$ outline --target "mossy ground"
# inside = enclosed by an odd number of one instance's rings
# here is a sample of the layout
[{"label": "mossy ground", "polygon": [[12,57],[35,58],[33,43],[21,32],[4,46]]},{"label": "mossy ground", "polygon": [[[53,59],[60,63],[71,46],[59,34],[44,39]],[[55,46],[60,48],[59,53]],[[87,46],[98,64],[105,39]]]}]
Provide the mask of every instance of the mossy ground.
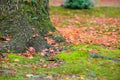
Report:
[{"label": "mossy ground", "polygon": [[[55,64],[55,62],[51,62],[47,61],[43,58],[41,59],[39,54],[37,54],[31,59],[17,55],[13,54],[8,54],[8,60],[2,64],[5,68],[6,65],[7,69],[2,69],[5,70],[15,70],[17,71],[15,75],[7,74],[7,75],[5,74],[1,75],[0,79],[3,80],[23,80],[35,80],[35,78],[26,78],[27,73],[28,74],[41,75],[45,76],[57,74],[56,75],[64,76],[66,77],[61,77],[60,80],[68,78],[68,80],[71,80],[75,79],[76,80],[80,78],[83,80],[89,80],[96,79],[101,80],[105,79],[110,80],[119,80],[120,70],[120,62],[117,62],[110,60],[105,59],[97,58],[96,59],[89,56],[89,51],[93,49],[94,49],[100,53],[98,54],[105,56],[113,58],[117,58],[119,56],[120,50],[116,49],[117,50],[110,50],[103,47],[90,45],[78,45],[80,46],[75,46],[69,47],[71,48],[67,50],[58,54],[59,55],[54,56],[54,58],[60,58],[58,59],[62,60],[63,64],[59,66],[50,68],[46,68],[45,65],[50,64],[56,65]],[[76,76],[71,79],[69,75],[74,75]],[[9,62],[9,67],[8,65]],[[18,62],[17,60],[18,58]]]},{"label": "mossy ground", "polygon": [[[119,80],[120,78],[120,62],[118,62],[106,59],[98,58],[94,58],[90,57],[89,52],[89,51],[94,50],[98,54],[116,59],[120,57],[120,50],[118,49],[108,49],[107,47],[94,45],[88,45],[90,44],[84,45],[73,45],[69,44],[71,45],[67,45],[67,49],[64,51],[55,56],[53,56],[53,58],[57,58],[61,61],[60,66],[57,66],[56,67],[56,62],[52,61],[54,62],[46,61],[46,59],[45,58],[41,58],[41,55],[39,54],[34,55],[34,57],[32,58],[28,58],[15,54],[9,54],[7,55],[7,59],[0,65],[2,66],[0,69],[5,71],[5,73],[0,74],[0,80],[38,80],[38,77],[35,77],[36,75],[50,77],[52,76],[52,80],[56,80],[54,79],[61,80],[102,80]],[[80,15],[82,18],[82,15],[88,14],[89,15],[88,17],[94,16],[98,17],[102,15],[106,15],[108,17],[118,17],[119,19],[120,15],[119,12],[120,12],[118,8],[99,8],[84,10],[75,10],[65,9],[58,7],[52,7],[50,8],[51,12],[51,16],[59,13],[60,15],[65,16],[63,15],[72,17],[75,14]],[[27,74],[34,74],[34,76],[32,77],[26,77]],[[70,11],[70,13],[65,13],[68,11]],[[49,66],[53,66],[54,67],[49,67]],[[57,65],[59,65],[59,63],[57,63]],[[14,73],[15,71],[15,75]],[[11,72],[12,71],[14,72]],[[9,73],[10,72],[12,73]]]}]

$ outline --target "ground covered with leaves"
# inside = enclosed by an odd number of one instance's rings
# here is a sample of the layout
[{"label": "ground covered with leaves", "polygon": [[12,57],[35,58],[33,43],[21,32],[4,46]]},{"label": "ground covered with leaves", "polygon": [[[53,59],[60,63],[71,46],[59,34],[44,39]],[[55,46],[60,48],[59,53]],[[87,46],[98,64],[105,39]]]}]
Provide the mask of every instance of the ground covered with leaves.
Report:
[{"label": "ground covered with leaves", "polygon": [[[28,52],[27,52],[23,54],[14,54],[9,52],[4,54],[4,58],[0,58],[0,80],[119,80],[120,78],[120,25],[120,8],[102,8],[84,9],[80,10],[64,9],[66,8],[52,6],[51,8],[50,6],[50,16],[51,20],[58,31],[59,32],[51,33],[51,32],[47,35],[53,35],[55,36],[51,36],[56,40],[52,40],[51,37],[46,37],[46,40],[55,47],[48,49],[43,50],[42,52],[36,53],[35,54],[34,48],[31,47]],[[61,43],[57,43],[65,40],[61,36],[61,40],[59,33],[66,39],[66,42]]]},{"label": "ground covered with leaves", "polygon": [[[54,13],[55,14],[51,16],[51,19],[59,32],[66,38],[67,42],[70,42],[74,44],[98,44],[103,45],[109,47],[119,48],[120,49],[120,31],[120,19],[118,13],[119,15],[120,10],[116,8],[113,10],[115,8],[109,8],[109,10],[108,10],[105,8],[99,8],[88,10],[72,10],[60,8],[59,9],[58,13],[56,8],[55,10],[55,7],[53,7],[54,9],[53,13],[51,11],[52,15]],[[103,11],[106,9],[106,12]]]}]

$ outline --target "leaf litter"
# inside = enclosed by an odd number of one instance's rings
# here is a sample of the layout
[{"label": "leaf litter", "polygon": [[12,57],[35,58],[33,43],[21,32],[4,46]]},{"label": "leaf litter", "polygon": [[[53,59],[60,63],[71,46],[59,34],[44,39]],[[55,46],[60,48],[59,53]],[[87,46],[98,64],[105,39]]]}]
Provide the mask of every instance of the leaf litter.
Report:
[{"label": "leaf litter", "polygon": [[[52,15],[51,18],[52,21],[56,27],[57,30],[63,35],[67,42],[69,42],[77,45],[78,44],[91,44],[95,45],[93,44],[101,45],[112,48],[116,48],[120,49],[120,25],[119,21],[120,23],[120,18],[114,18],[98,17],[90,17],[92,18],[85,17],[84,20],[82,16],[82,18],[77,15],[76,15],[72,18],[71,18],[67,16],[56,15],[58,14],[54,15]],[[68,22],[67,23],[69,24],[63,24],[65,25],[61,24],[65,21],[66,18]],[[59,18],[54,18],[57,16]],[[82,23],[85,22],[85,24]]]}]

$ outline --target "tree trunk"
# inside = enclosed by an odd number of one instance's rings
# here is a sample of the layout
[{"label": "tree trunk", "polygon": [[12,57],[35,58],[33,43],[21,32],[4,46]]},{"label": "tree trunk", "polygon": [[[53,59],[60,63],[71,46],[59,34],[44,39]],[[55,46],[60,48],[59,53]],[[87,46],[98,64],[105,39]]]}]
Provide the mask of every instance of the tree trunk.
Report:
[{"label": "tree trunk", "polygon": [[48,10],[48,5],[49,1],[47,0],[0,0],[0,33],[1,35],[6,37],[8,36],[12,36],[12,38],[9,42],[2,44],[0,44],[0,50],[3,52],[7,51],[5,50],[10,50],[16,52],[14,53],[19,53],[24,52],[30,47],[34,47],[37,52],[42,50],[43,49],[48,48],[51,46],[45,41],[44,37],[44,33],[45,34],[50,31],[55,31],[55,29],[52,25],[50,21]]}]

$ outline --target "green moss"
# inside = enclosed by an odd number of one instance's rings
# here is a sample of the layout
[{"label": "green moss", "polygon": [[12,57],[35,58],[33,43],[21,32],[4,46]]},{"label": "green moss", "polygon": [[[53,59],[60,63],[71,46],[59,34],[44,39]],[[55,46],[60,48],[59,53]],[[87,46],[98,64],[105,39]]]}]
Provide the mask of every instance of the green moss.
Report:
[{"label": "green moss", "polygon": [[[23,77],[26,76],[23,74],[24,72],[33,73],[36,75],[42,75],[46,76],[48,74],[54,74],[64,76],[71,74],[72,74],[76,75],[75,80],[77,80],[80,75],[85,75],[82,77],[86,80],[86,79],[90,80],[95,79],[103,79],[105,78],[109,80],[118,80],[120,77],[119,78],[120,70],[120,64],[119,62],[115,62],[110,60],[98,58],[91,58],[89,55],[89,50],[93,50],[92,49],[96,50],[102,55],[116,58],[117,56],[118,58],[120,50],[110,50],[101,46],[85,45],[80,45],[76,46],[73,46],[69,47],[69,50],[67,50],[58,54],[59,55],[54,56],[54,58],[58,58],[64,63],[61,66],[57,67],[50,68],[46,68],[40,67],[46,64],[51,64],[52,62],[50,63],[46,61],[44,60],[46,59],[40,59],[40,55],[38,54],[35,55],[33,59],[30,59],[22,57],[18,55],[10,54],[8,55],[10,64],[11,65],[17,70],[17,73],[13,76],[7,75],[7,77],[5,76],[1,76],[0,79],[4,79],[14,80],[18,78],[18,79],[27,80],[31,78],[27,78]],[[19,62],[15,62],[14,59],[16,59],[16,58],[20,60]],[[35,71],[33,66],[37,66],[37,71],[36,69]],[[18,65],[20,66],[15,66]],[[70,79],[73,80],[75,79]],[[106,53],[107,51],[107,55]]]},{"label": "green moss", "polygon": [[[89,46],[81,45],[79,46],[73,46],[73,47],[69,49],[69,52],[67,51],[61,53],[56,56],[58,58],[66,62],[65,63],[65,64],[59,68],[59,70],[56,69],[57,71],[61,73],[60,69],[61,70],[63,70],[67,73],[66,74],[74,73],[75,74],[82,74],[87,76],[88,79],[89,77],[89,79],[97,77],[98,78],[104,78],[104,77],[108,79],[108,80],[112,80],[114,79],[118,80],[120,77],[118,76],[120,73],[119,71],[120,67],[117,65],[120,64],[119,62],[113,62],[109,60],[105,59],[97,59],[91,58],[89,57],[89,53],[88,51],[92,49],[97,50],[98,50],[101,55],[117,58],[119,56],[120,50],[111,50],[107,49],[97,46]],[[113,67],[112,68],[112,69],[109,68]],[[107,51],[107,55],[106,53]]]},{"label": "green moss", "polygon": [[13,59],[17,59],[15,58],[19,59],[23,59],[23,57],[15,54],[8,54],[7,57]]},{"label": "green moss", "polygon": [[56,57],[57,57],[63,60],[67,61],[76,60],[80,59],[80,57],[85,58],[89,55],[85,55],[88,53],[85,51],[73,51],[75,52],[67,51],[69,52],[64,52],[57,55]]}]

